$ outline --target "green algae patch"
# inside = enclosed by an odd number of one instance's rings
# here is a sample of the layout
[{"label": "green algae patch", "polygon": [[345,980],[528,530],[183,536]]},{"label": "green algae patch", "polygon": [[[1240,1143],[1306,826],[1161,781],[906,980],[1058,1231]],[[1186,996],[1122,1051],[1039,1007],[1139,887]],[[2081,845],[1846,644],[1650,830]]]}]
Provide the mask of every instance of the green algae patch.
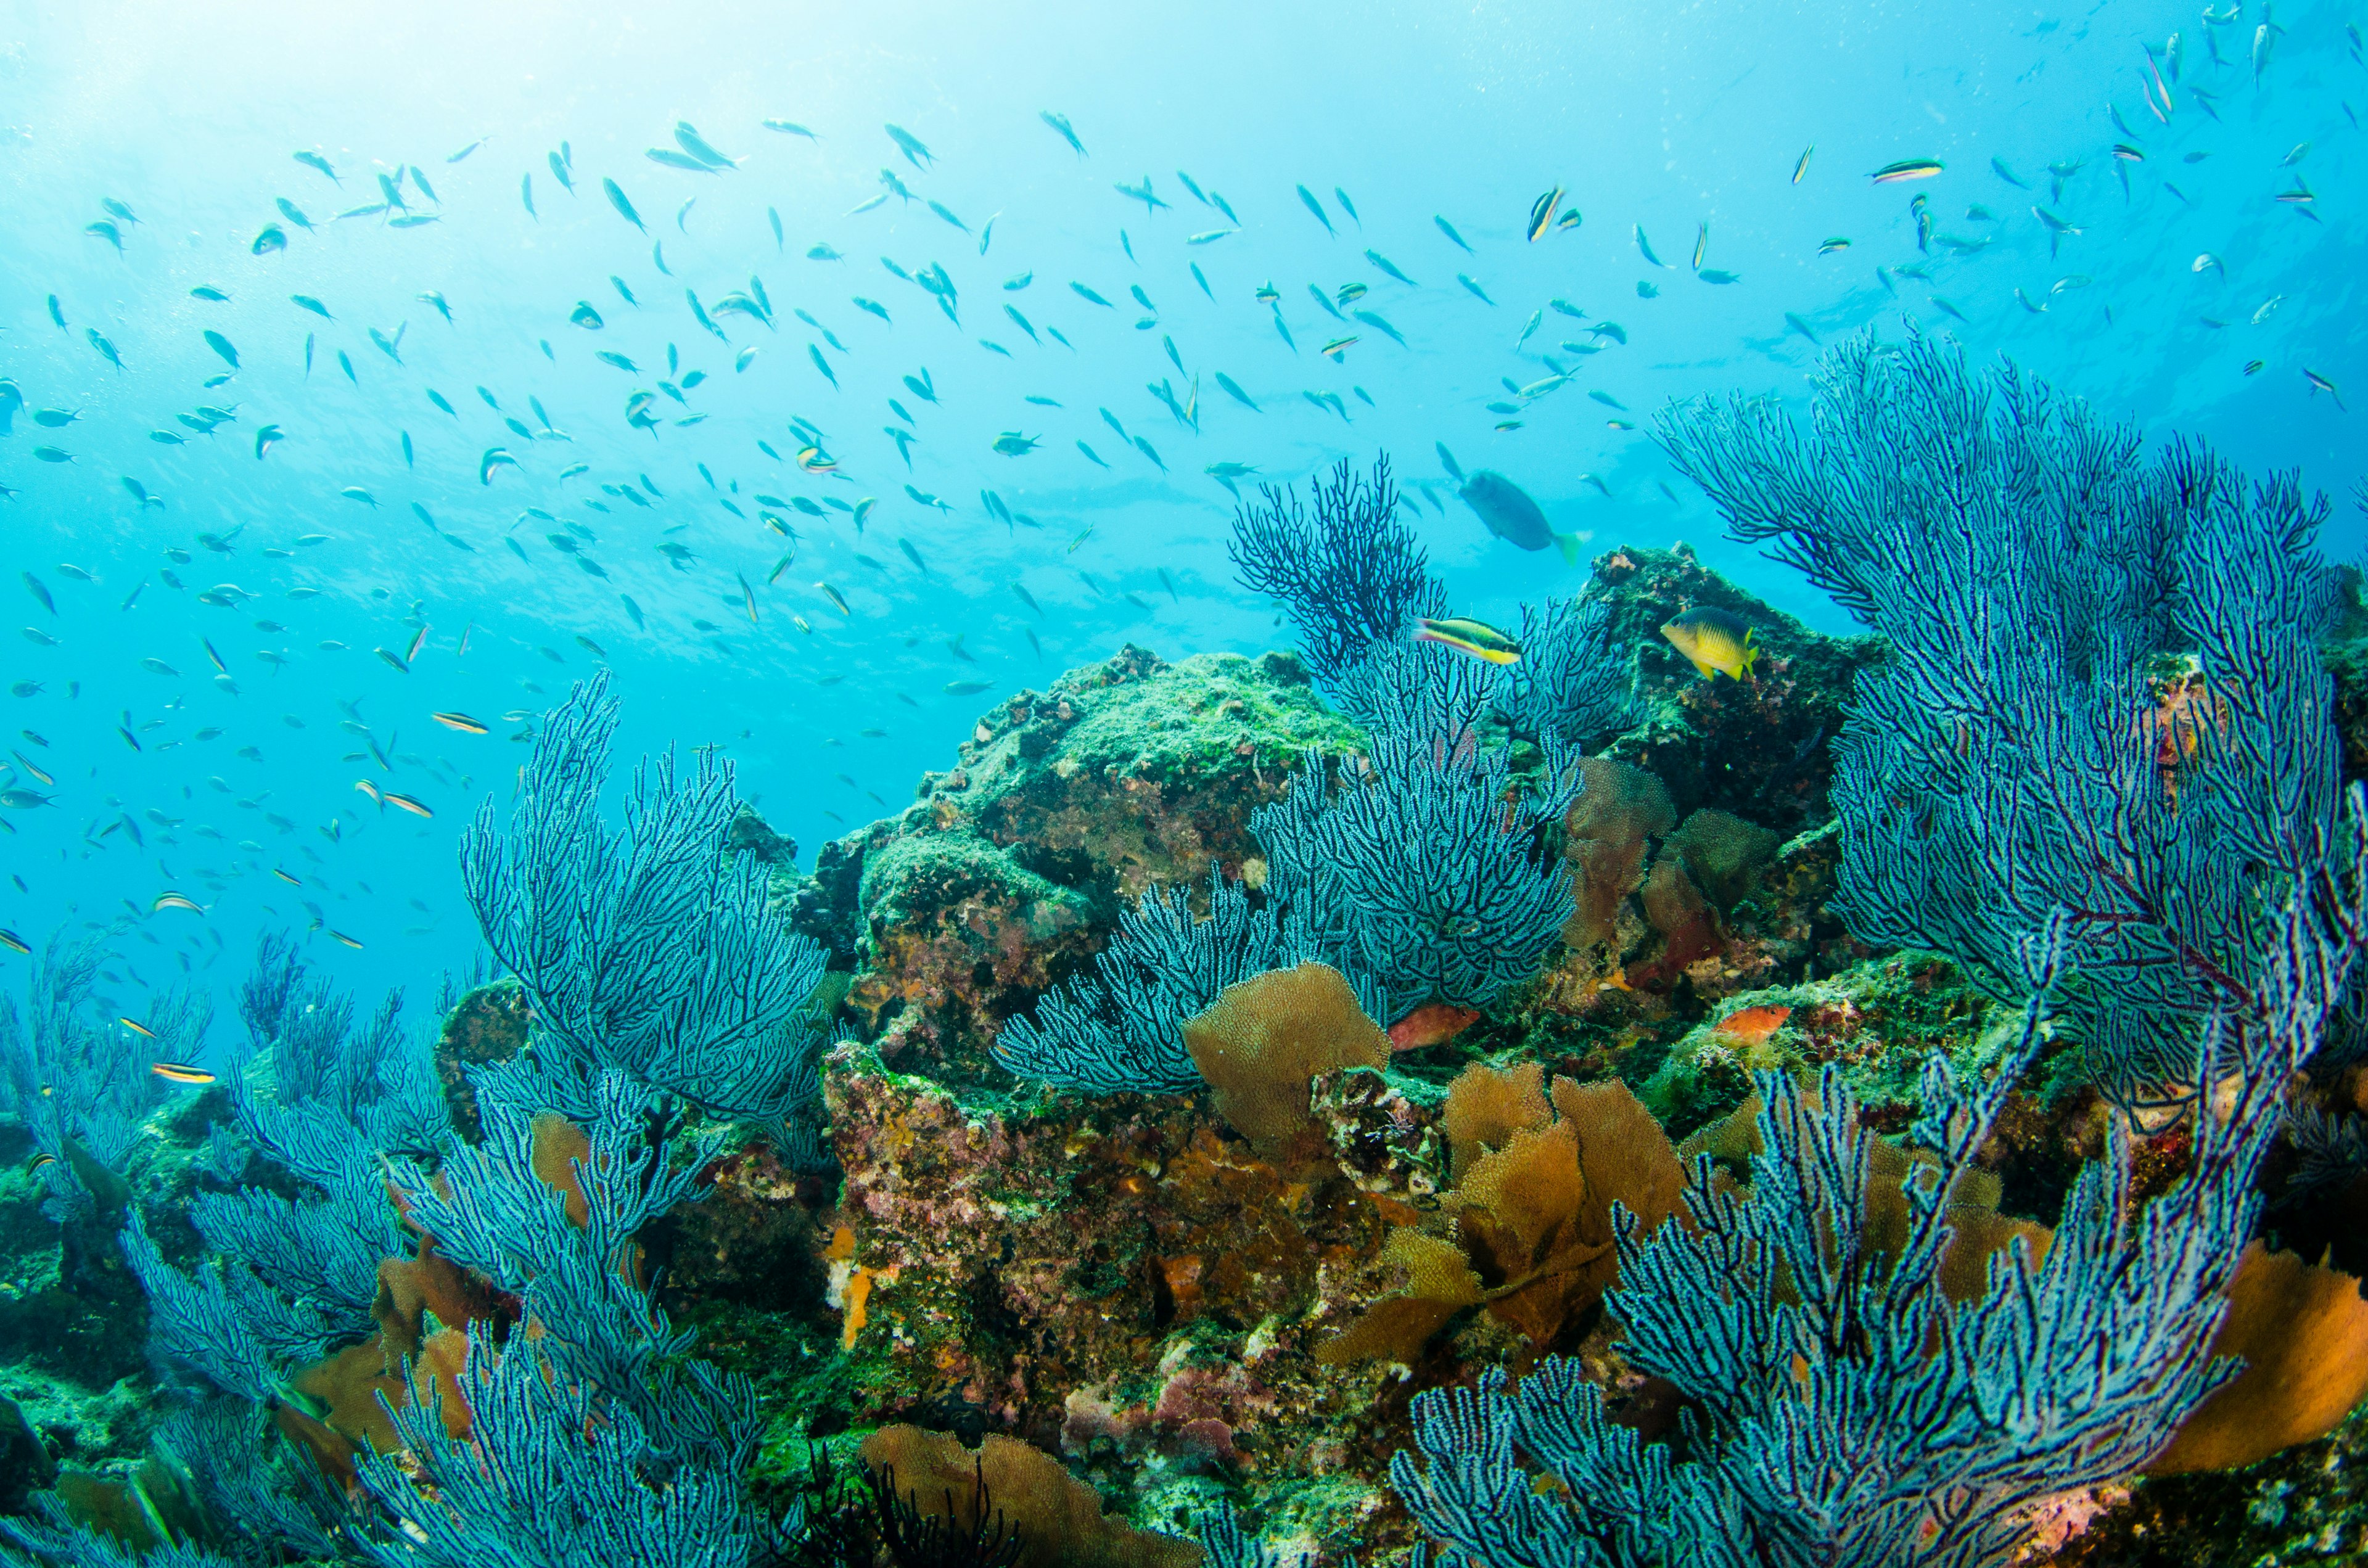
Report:
[{"label": "green algae patch", "polygon": [[938,911],[967,902],[985,902],[1019,911],[1020,933],[1032,940],[1046,941],[1091,917],[1088,901],[1017,863],[1007,850],[973,832],[954,831],[900,838],[867,859],[859,894],[865,917],[876,926],[903,926],[916,910]]},{"label": "green algae patch", "polygon": [[1245,759],[1264,766],[1294,766],[1304,750],[1344,753],[1362,745],[1362,731],[1328,710],[1289,657],[1270,654],[1256,660],[1231,654],[1203,654],[1156,668],[1125,687],[1123,699],[1097,703],[1070,729],[1046,760],[1053,768],[1118,768],[1129,776],[1158,783],[1190,782],[1239,767]]}]

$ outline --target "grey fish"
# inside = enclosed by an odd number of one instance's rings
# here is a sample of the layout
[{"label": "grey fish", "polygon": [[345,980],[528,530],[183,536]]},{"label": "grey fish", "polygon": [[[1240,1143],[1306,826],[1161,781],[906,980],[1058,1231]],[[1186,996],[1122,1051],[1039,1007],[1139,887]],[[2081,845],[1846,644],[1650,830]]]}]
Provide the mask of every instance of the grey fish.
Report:
[{"label": "grey fish", "polygon": [[1566,562],[1576,562],[1580,540],[1577,535],[1555,534],[1539,505],[1509,479],[1492,471],[1474,471],[1461,486],[1459,496],[1477,513],[1488,531],[1522,550],[1535,551],[1557,547]]}]

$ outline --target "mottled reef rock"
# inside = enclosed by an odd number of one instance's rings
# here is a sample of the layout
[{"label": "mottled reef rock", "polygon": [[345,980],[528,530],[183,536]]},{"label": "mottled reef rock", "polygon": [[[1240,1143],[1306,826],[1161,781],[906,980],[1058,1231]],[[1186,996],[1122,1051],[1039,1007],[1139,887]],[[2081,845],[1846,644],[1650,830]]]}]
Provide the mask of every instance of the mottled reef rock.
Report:
[{"label": "mottled reef rock", "polygon": [[1044,692],[1022,691],[980,717],[951,768],[924,774],[912,807],[821,846],[812,878],[774,867],[775,895],[855,978],[848,1004],[890,1063],[954,1083],[1009,1083],[987,1051],[1000,1022],[1092,957],[1124,910],[1149,886],[1194,881],[1215,860],[1235,876],[1257,848],[1247,829],[1250,812],[1281,795],[1304,748],[1349,749],[1359,732],[1326,710],[1292,655],[1201,655],[1171,665],[1132,645],[1102,664],[1067,673]]},{"label": "mottled reef rock", "polygon": [[[1329,1149],[1343,1156],[1279,1165],[1260,1158],[1197,1096],[1121,1097],[1099,1102],[1030,1093],[995,1109],[966,1106],[939,1085],[891,1073],[861,1048],[842,1047],[828,1076],[834,1142],[847,1168],[831,1290],[843,1315],[849,1378],[873,1403],[870,1421],[958,1409],[1076,1460],[1110,1492],[1137,1503],[1180,1478],[1229,1471],[1290,1489],[1326,1477],[1356,1483],[1325,1489],[1360,1513],[1376,1507],[1385,1441],[1372,1403],[1372,1381],[1318,1367],[1313,1351],[1365,1297],[1354,1283],[1378,1253],[1389,1219],[1436,1178],[1421,1160],[1423,1115],[1401,1093],[1367,1074],[1317,1087]],[[1337,1512],[1322,1522],[1329,1532],[1353,1524]]]},{"label": "mottled reef rock", "polygon": [[[1858,669],[1884,655],[1880,637],[1831,638],[1816,632],[1706,568],[1683,543],[1666,551],[1626,546],[1599,557],[1582,597],[1610,602],[1614,640],[1634,648],[1639,685],[1652,710],[1646,722],[1603,748],[1606,756],[1645,767],[1659,779],[1680,818],[1704,809],[1718,809],[1789,837],[1827,820],[1832,759],[1824,743],[1839,733]],[[1707,607],[1730,610],[1753,628],[1759,654],[1752,681],[1703,680],[1657,629],[1686,610]]]},{"label": "mottled reef rock", "polygon": [[[1599,557],[1585,596],[1610,603],[1615,639],[1630,647],[1645,717],[1587,761],[1588,785],[1565,819],[1565,850],[1579,901],[1560,959],[1460,1050],[1519,1051],[1578,1077],[1622,1076],[1640,1087],[1676,1040],[1736,997],[1833,974],[1868,956],[1827,909],[1840,853],[1827,803],[1832,771],[1827,741],[1837,732],[1856,671],[1883,653],[1879,638],[1827,638],[1710,573],[1682,544],[1666,551],[1627,546]],[[1668,619],[1702,605],[1731,610],[1751,626],[1762,651],[1753,680],[1703,679],[1657,631]]]}]

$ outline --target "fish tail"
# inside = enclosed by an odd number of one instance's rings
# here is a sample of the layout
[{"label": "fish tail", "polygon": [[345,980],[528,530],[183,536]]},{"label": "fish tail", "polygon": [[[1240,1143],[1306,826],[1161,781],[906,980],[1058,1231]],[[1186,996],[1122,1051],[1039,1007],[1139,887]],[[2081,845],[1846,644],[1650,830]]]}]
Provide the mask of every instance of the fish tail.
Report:
[{"label": "fish tail", "polygon": [[1553,536],[1556,547],[1566,564],[1575,566],[1580,562],[1581,535],[1573,534],[1556,534]]}]

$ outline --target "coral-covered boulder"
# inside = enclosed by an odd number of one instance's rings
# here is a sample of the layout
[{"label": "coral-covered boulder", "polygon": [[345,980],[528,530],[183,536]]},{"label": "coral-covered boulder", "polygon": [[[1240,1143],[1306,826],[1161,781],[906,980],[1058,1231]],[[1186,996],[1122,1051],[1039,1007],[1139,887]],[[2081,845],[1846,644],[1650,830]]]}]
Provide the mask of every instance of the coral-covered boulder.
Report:
[{"label": "coral-covered boulder", "polygon": [[[1584,597],[1609,604],[1614,642],[1631,647],[1645,718],[1585,762],[1586,787],[1565,819],[1564,850],[1578,907],[1565,930],[1565,952],[1531,988],[1507,1025],[1531,1052],[1584,1074],[1630,1071],[1632,1051],[1655,1055],[1732,995],[1831,973],[1867,956],[1829,910],[1841,848],[1830,815],[1831,740],[1841,725],[1857,672],[1884,654],[1881,638],[1827,638],[1736,588],[1680,545],[1669,551],[1623,547],[1598,558]],[[1703,677],[1659,631],[1680,613],[1705,607],[1731,613],[1748,625],[1759,655],[1747,678]],[[1482,1040],[1494,1049],[1507,1042],[1502,1029]]]},{"label": "coral-covered boulder", "polygon": [[[1065,1454],[1118,1494],[1212,1470],[1266,1479],[1344,1471],[1339,1500],[1377,1495],[1389,1448],[1368,1404],[1378,1381],[1319,1366],[1315,1349],[1385,1286],[1372,1265],[1390,1226],[1412,1221],[1414,1200],[1436,1187],[1434,1116],[1369,1071],[1319,1077],[1302,1113],[1313,1136],[1262,1153],[1199,1096],[1077,1097],[1035,1092],[976,1105],[932,1081],[894,1073],[860,1045],[834,1051],[826,1074],[833,1145],[845,1169],[837,1234],[825,1254],[843,1335],[836,1384],[851,1392],[859,1423],[905,1418],[945,1426],[949,1412],[971,1412],[979,1425]],[[714,1200],[733,1206],[739,1172],[724,1171]]]},{"label": "coral-covered boulder", "polygon": [[[1789,837],[1829,817],[1830,754],[1826,744],[1839,732],[1859,668],[1882,656],[1885,643],[1878,637],[1827,638],[1755,597],[1702,564],[1691,549],[1681,543],[1668,551],[1625,546],[1597,558],[1583,597],[1610,604],[1614,644],[1634,647],[1640,687],[1652,710],[1648,720],[1607,747],[1607,755],[1641,765],[1660,779],[1680,817],[1712,807]],[[1705,608],[1729,611],[1750,628],[1759,656],[1750,678],[1702,677],[1658,630],[1685,611]]]},{"label": "coral-covered boulder", "polygon": [[855,971],[848,1003],[894,1066],[959,1083],[1008,1082],[987,1051],[1000,1023],[1096,953],[1121,913],[1150,886],[1194,881],[1214,861],[1235,875],[1258,849],[1247,828],[1250,812],[1281,795],[1304,749],[1348,750],[1359,742],[1357,729],[1328,712],[1291,655],[1202,655],[1171,665],[1132,645],[1107,662],[1064,674],[1046,692],[1022,691],[982,716],[950,769],[925,774],[913,807],[822,846],[812,879],[773,868],[775,888],[799,925]]}]

